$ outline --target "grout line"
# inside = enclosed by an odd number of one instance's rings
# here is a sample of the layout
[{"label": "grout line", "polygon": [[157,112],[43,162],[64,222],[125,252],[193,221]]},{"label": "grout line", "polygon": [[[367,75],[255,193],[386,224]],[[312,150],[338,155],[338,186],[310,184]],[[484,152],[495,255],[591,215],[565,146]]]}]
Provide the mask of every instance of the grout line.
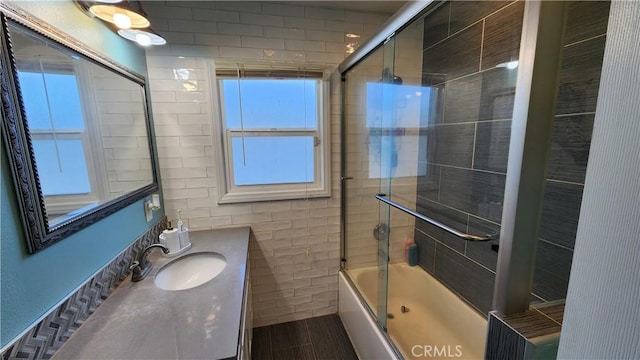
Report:
[{"label": "grout line", "polygon": [[482,71],[482,62],[483,54],[484,42],[485,34],[486,18],[483,18],[482,21],[482,30],[480,48],[479,68],[478,70],[479,72]]},{"label": "grout line", "polygon": [[594,115],[597,113],[593,112],[584,112],[580,113],[576,113],[560,114],[555,115],[555,117],[567,117],[583,115]]},{"label": "grout line", "polygon": [[469,213],[469,216],[474,218],[477,220],[479,220],[490,223],[491,224],[496,226],[501,227],[501,224],[496,222],[492,220],[486,219],[476,215]]},{"label": "grout line", "polygon": [[556,324],[560,326],[562,326],[562,323],[559,322],[554,319],[539,309],[534,307],[533,306],[533,310],[536,311],[541,314],[545,317],[549,319]]},{"label": "grout line", "polygon": [[[481,19],[469,25],[453,34],[449,34],[448,36],[435,43],[424,49],[423,48],[423,52],[429,50],[434,47],[444,42],[461,33],[471,27],[483,20]],[[448,32],[450,33],[450,25],[451,21],[449,21],[449,30]],[[451,9],[450,12],[451,14]]]},{"label": "grout line", "polygon": [[449,21],[448,36],[445,38],[433,44],[428,47],[423,49],[423,52],[430,49],[435,46],[457,35],[475,25],[482,21],[484,21],[488,18],[503,10],[512,5],[518,3],[518,1],[514,1],[492,12],[477,20],[463,28],[452,34],[450,29],[452,9],[452,6],[450,5],[449,17]]},{"label": "grout line", "polygon": [[477,138],[478,125],[477,121],[474,125],[474,134],[472,148],[471,169],[476,169],[474,168],[475,162],[475,154]]},{"label": "grout line", "polygon": [[421,199],[423,199],[426,201],[437,204],[438,205],[446,208],[452,210],[456,211],[465,215],[471,216],[477,219],[493,224],[497,226],[501,226],[501,224],[497,223],[494,221],[483,218],[479,216],[451,206],[441,203],[438,201],[434,201],[430,199],[421,197]]},{"label": "grout line", "polygon": [[438,188],[438,193],[437,200],[438,198],[438,203],[440,203],[441,188],[442,180],[442,167],[441,165],[439,171]]},{"label": "grout line", "polygon": [[568,247],[557,243],[552,241],[548,240],[538,237],[538,241],[541,241],[553,246],[555,246],[569,251],[574,252],[574,249]]},{"label": "grout line", "polygon": [[473,171],[474,171],[491,174],[498,175],[506,176],[506,173],[503,173],[489,170],[479,169],[468,168],[459,166],[444,164],[431,162],[427,162],[427,165],[437,165],[443,167],[462,170]]},{"label": "grout line", "polygon": [[[466,219],[466,227],[465,231],[468,233],[469,233],[470,225],[470,216],[471,215],[467,214]],[[467,258],[468,257],[467,253],[468,249],[468,241],[464,241],[464,254]]]},{"label": "grout line", "polygon": [[[471,262],[481,267],[495,275],[496,271],[492,270],[484,265],[469,257],[457,250],[448,245],[442,241],[418,229],[416,229],[416,230],[421,232],[428,237],[432,239],[437,243],[460,255]],[[435,258],[436,258],[434,253],[434,264],[435,266]],[[466,248],[466,243],[465,246]],[[436,251],[433,252],[435,253]]]},{"label": "grout line", "polygon": [[584,183],[580,183],[568,181],[552,179],[546,179],[546,181],[554,183],[565,184],[579,186],[584,187]]},{"label": "grout line", "polygon": [[500,12],[509,7],[514,5],[514,4],[518,3],[519,0],[515,0],[517,1],[512,1],[512,2],[500,8],[485,16],[484,19],[486,19]]},{"label": "grout line", "polygon": [[542,301],[544,303],[549,301],[545,299],[541,296],[537,294],[532,291],[531,294],[533,295]]},{"label": "grout line", "polygon": [[[443,123],[445,123],[446,105],[447,107],[446,97],[448,90],[446,87],[446,83],[445,82],[445,86],[442,87],[442,106],[439,120]],[[431,126],[437,126],[437,122],[436,124],[431,124]],[[436,112],[437,110],[437,104],[436,106]]]},{"label": "grout line", "polygon": [[447,38],[451,35],[451,22],[452,8],[452,4],[453,3],[449,2],[449,8],[448,21]]},{"label": "grout line", "polygon": [[606,37],[606,33],[589,38],[585,39],[579,41],[564,45],[565,48],[580,44],[585,42],[597,39],[602,37]]},{"label": "grout line", "polygon": [[458,81],[472,76],[486,73],[496,69],[497,68],[488,68],[480,71],[467,74],[461,75],[455,78],[449,79],[442,82],[431,85],[431,87],[442,86],[454,81]]},{"label": "grout line", "polygon": [[318,359],[318,356],[316,352],[316,347],[310,333],[309,328],[308,319],[301,320],[304,321],[306,332],[307,330],[307,335],[308,335],[311,347],[311,351],[315,359]]},{"label": "grout line", "polygon": [[303,319],[305,320],[300,320],[304,322],[305,329],[311,345],[312,347],[312,351],[314,354],[315,356],[315,351],[314,347],[313,340],[311,337],[310,331],[309,331],[308,327],[308,323],[307,319]]},{"label": "grout line", "polygon": [[486,123],[499,122],[512,121],[512,119],[510,118],[506,118],[502,119],[496,119],[482,120],[470,121],[447,123],[435,124],[428,127],[426,128],[431,128],[441,126],[445,126],[458,125],[467,124]]},{"label": "grout line", "polygon": [[439,241],[427,234],[416,228],[416,231],[419,231],[423,233],[429,238],[433,239],[434,240],[433,253],[433,267],[432,269],[434,277],[435,275],[436,270],[437,252],[437,244]]},{"label": "grout line", "polygon": [[478,266],[483,268],[491,273],[495,275],[497,274],[496,270],[493,270],[480,263],[476,260],[468,256],[463,254],[464,257],[470,261]]}]

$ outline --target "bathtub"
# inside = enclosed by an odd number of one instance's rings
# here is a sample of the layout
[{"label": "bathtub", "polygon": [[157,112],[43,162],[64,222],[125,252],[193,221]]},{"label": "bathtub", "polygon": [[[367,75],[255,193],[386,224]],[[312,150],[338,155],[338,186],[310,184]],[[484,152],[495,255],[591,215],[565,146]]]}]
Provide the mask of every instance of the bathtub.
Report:
[{"label": "bathtub", "polygon": [[[418,266],[410,267],[406,263],[389,264],[388,275],[387,324],[387,334],[381,333],[366,308],[367,304],[360,304],[361,315],[355,312],[354,301],[361,303],[358,292],[375,313],[377,308],[378,267],[373,267],[345,270],[340,279],[339,312],[355,348],[362,360],[373,359],[392,359],[397,356],[383,344],[373,344],[390,338],[405,359],[483,359],[487,328],[487,320],[456,295]],[[367,323],[375,329],[364,328],[365,320],[354,321],[359,317],[368,317]],[[351,279],[351,283],[346,280],[345,275]],[[356,288],[351,287],[352,282]]]}]

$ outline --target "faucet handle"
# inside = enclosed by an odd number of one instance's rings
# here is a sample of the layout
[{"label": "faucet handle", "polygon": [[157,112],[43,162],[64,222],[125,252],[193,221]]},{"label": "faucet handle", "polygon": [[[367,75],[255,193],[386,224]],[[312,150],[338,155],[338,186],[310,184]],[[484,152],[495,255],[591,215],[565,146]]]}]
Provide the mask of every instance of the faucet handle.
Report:
[{"label": "faucet handle", "polygon": [[135,260],[131,264],[129,268],[131,270],[132,274],[132,281],[135,282],[139,281],[144,277],[143,274],[143,270],[144,270],[140,265],[139,261]]},{"label": "faucet handle", "polygon": [[132,262],[130,268],[132,271],[132,281],[135,282],[143,280],[146,276],[150,273],[153,266],[147,258],[148,253],[154,248],[158,247],[162,249],[165,254],[169,253],[169,249],[165,246],[161,244],[151,244],[145,248],[140,252],[136,261]]}]

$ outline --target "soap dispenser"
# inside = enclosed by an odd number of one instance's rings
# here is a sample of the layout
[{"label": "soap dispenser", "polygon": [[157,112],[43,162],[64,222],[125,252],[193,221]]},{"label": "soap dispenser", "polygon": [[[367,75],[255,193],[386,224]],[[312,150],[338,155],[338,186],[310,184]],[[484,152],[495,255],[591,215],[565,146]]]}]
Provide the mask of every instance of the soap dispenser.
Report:
[{"label": "soap dispenser", "polygon": [[178,233],[178,237],[181,251],[185,251],[191,247],[188,230],[184,224],[184,223],[181,217],[181,210],[179,209],[177,210],[178,214],[177,229]]}]

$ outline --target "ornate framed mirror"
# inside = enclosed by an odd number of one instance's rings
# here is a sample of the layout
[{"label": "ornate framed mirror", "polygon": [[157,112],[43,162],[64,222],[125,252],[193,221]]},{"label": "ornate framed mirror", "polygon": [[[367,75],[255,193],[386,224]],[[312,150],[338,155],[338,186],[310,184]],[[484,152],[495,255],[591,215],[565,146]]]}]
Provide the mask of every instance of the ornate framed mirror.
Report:
[{"label": "ornate framed mirror", "polygon": [[149,107],[144,77],[91,50],[75,39],[70,39],[55,29],[24,14],[11,12],[1,7],[0,58],[2,113],[2,136],[14,182],[17,199],[29,252],[34,253],[159,190],[154,156]]}]

